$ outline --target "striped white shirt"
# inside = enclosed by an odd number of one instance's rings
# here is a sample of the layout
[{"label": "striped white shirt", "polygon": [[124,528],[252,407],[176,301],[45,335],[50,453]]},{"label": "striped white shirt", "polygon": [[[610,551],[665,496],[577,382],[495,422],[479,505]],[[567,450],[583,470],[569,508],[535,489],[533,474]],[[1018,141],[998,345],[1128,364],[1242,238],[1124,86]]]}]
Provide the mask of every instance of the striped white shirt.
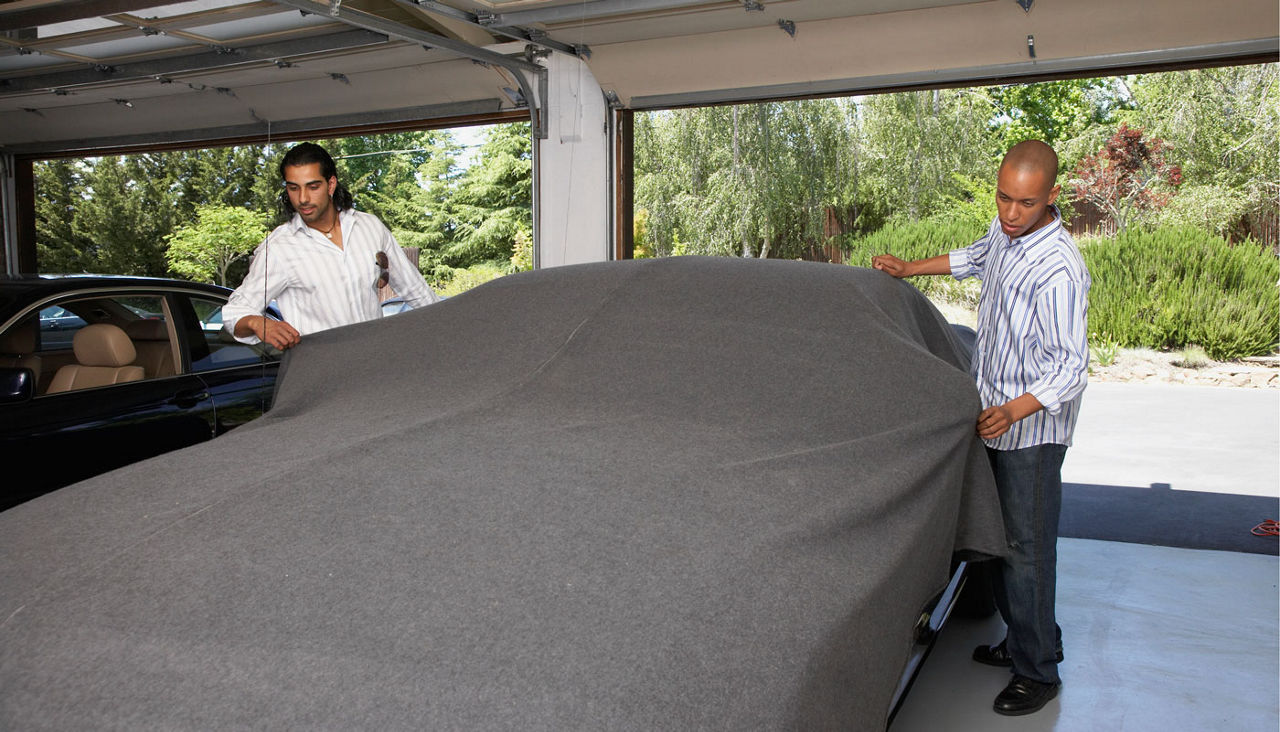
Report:
[{"label": "striped white shirt", "polygon": [[[255,252],[248,274],[223,308],[224,328],[232,334],[237,321],[245,316],[262,314],[266,305],[275,299],[285,320],[304,335],[327,329],[379,318],[382,314],[377,283],[381,270],[376,260],[378,250],[387,253],[390,287],[414,308],[434,303],[439,299],[401,249],[388,229],[373,215],[349,209],[339,213],[344,246],[340,248],[322,234],[306,225],[298,214],[272,231]],[[246,343],[257,343],[258,339],[253,335],[236,339]]]},{"label": "striped white shirt", "polygon": [[1060,215],[1055,208],[1053,222],[1025,236],[1011,240],[1002,230],[997,216],[985,236],[966,248],[950,251],[950,271],[957,280],[975,276],[982,279],[976,342],[972,368],[984,408],[1005,403],[1026,393],[1033,395],[1045,408],[1014,424],[1008,432],[985,443],[994,449],[1011,450],[1045,444],[1070,445],[1087,379],[1089,353],[1087,334],[1088,291],[1092,280],[1072,236],[1062,227]]}]

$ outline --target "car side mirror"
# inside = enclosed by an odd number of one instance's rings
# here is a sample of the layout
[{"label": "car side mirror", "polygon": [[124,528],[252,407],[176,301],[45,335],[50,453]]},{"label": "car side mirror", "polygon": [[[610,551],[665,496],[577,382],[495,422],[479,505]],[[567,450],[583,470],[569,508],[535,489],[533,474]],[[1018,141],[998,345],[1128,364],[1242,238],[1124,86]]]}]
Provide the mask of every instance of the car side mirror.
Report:
[{"label": "car side mirror", "polygon": [[14,404],[29,401],[34,396],[35,388],[35,381],[33,369],[28,368],[0,368],[0,404]]}]

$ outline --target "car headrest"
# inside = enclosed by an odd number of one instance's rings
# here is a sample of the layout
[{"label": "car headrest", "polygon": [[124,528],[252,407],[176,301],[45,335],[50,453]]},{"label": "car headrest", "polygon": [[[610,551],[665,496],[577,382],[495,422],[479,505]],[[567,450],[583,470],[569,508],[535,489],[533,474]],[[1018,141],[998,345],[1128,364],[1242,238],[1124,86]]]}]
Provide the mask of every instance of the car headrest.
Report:
[{"label": "car headrest", "polygon": [[165,321],[157,319],[141,319],[129,323],[126,327],[125,332],[132,340],[168,340],[168,333]]},{"label": "car headrest", "polygon": [[100,367],[120,367],[130,365],[136,359],[136,350],[132,342],[123,330],[115,325],[101,323],[88,325],[78,331],[73,338],[73,349],[77,361],[81,366]]},{"label": "car headrest", "polygon": [[38,329],[36,317],[31,317],[19,323],[0,337],[0,353],[19,355],[26,355],[35,353]]}]

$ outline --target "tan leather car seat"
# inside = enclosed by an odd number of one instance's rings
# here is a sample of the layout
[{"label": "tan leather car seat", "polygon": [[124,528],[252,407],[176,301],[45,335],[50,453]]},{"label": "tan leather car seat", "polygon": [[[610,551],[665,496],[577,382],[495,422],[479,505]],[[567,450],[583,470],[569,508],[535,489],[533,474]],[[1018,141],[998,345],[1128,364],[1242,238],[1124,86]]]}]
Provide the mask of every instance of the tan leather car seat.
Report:
[{"label": "tan leather car seat", "polygon": [[132,322],[124,330],[134,344],[137,354],[132,364],[143,367],[147,378],[156,378],[175,375],[173,352],[166,323],[161,320],[146,319]]},{"label": "tan leather car seat", "polygon": [[78,363],[63,366],[56,372],[48,390],[49,394],[121,383],[143,379],[145,375],[144,367],[133,365],[137,354],[133,343],[122,329],[114,325],[100,323],[85,326],[74,335],[73,350]]},{"label": "tan leather car seat", "polygon": [[16,325],[0,337],[0,367],[21,368],[30,368],[33,372],[33,383],[39,384],[41,373],[41,358],[36,354],[38,327],[38,319],[33,316]]}]

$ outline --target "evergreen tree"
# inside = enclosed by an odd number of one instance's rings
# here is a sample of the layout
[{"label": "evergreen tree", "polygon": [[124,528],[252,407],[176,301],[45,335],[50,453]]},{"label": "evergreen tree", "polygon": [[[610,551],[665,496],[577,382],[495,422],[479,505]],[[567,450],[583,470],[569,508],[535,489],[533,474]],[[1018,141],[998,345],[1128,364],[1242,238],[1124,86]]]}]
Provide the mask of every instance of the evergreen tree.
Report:
[{"label": "evergreen tree", "polygon": [[85,176],[87,166],[81,160],[57,159],[35,163],[34,169],[35,187],[39,194],[35,197],[37,262],[40,271],[58,273],[78,273],[89,272],[95,269],[90,240],[78,233],[75,221],[86,201]]},{"label": "evergreen tree", "polygon": [[530,236],[532,232],[532,144],[529,123],[515,123],[491,127],[479,152],[478,160],[458,180],[453,203],[455,228],[451,242],[444,250],[443,263],[449,267],[462,268],[485,262],[501,263],[505,267],[514,253],[518,234]]},{"label": "evergreen tree", "polygon": [[86,200],[78,209],[73,226],[77,236],[88,242],[85,252],[90,270],[97,272],[151,276],[165,276],[167,269],[163,254],[165,237],[171,229],[174,212],[173,202],[174,174],[156,154],[99,158],[86,176]]}]

